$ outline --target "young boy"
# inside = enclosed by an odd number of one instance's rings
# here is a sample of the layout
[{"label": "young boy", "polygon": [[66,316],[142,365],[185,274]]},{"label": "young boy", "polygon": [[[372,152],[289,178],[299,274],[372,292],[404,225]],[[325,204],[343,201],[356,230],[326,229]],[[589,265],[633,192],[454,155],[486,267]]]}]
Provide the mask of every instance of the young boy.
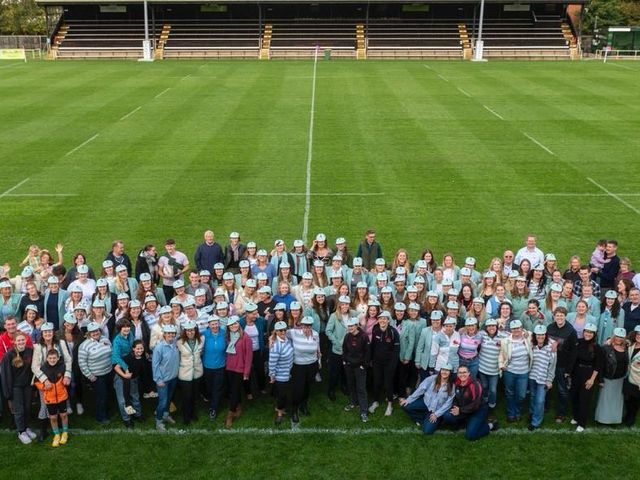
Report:
[{"label": "young boy", "polygon": [[596,247],[592,253],[590,261],[591,271],[591,278],[597,281],[597,279],[599,272],[603,267],[605,263],[606,257],[605,251],[607,242],[606,239],[602,239],[597,242]]},{"label": "young boy", "polygon": [[125,406],[125,412],[129,415],[135,415],[136,411],[132,404],[131,395],[131,381],[139,382],[144,366],[144,346],[142,340],[135,340],[132,345],[132,351],[127,355],[124,358],[128,368],[124,371],[121,366],[116,364],[114,368],[117,374],[121,376],[123,380],[123,391]]},{"label": "young boy", "polygon": [[[68,439],[68,427],[67,404],[68,394],[67,389],[63,383],[65,371],[65,365],[57,350],[52,349],[47,352],[46,361],[41,370],[47,378],[44,383],[36,381],[35,386],[43,392],[45,402],[50,422],[54,435],[52,443],[53,448],[66,444]],[[60,434],[60,430],[58,422],[58,414],[62,425],[62,434]]]}]

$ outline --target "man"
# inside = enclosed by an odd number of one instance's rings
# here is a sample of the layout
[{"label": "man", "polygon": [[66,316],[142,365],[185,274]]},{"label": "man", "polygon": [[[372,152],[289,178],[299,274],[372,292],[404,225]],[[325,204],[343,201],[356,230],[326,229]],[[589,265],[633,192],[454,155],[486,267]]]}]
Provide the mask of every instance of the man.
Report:
[{"label": "man", "polygon": [[572,325],[566,321],[567,309],[563,307],[557,307],[553,313],[554,322],[549,325],[547,329],[547,333],[550,339],[557,342],[557,360],[554,380],[558,397],[558,401],[556,415],[555,419],[556,423],[562,423],[567,415],[569,399],[569,378],[574,366],[576,360],[577,352],[576,346],[577,342],[577,335],[576,331]]},{"label": "man", "polygon": [[[17,327],[18,323],[16,318],[12,315],[6,317],[4,325],[5,330],[0,336],[0,363],[7,352],[13,348],[15,338],[18,331]],[[31,336],[27,336],[27,347],[33,347]]]},{"label": "man", "polygon": [[239,263],[243,256],[246,250],[246,246],[240,243],[240,236],[238,232],[232,232],[229,237],[229,244],[225,248],[225,268],[233,273],[239,273]]},{"label": "man", "polygon": [[159,280],[157,263],[158,265],[158,259],[157,250],[155,246],[151,244],[147,244],[143,249],[139,251],[136,260],[136,265],[135,276],[138,281],[141,281],[140,276],[144,273],[150,274],[152,278],[153,283],[158,284]]},{"label": "man", "polygon": [[60,289],[59,280],[56,276],[50,276],[47,281],[48,287],[45,291],[44,298],[44,321],[54,325],[54,330],[58,331],[62,323],[65,311],[65,302],[69,294],[64,290]]},{"label": "man", "polygon": [[174,239],[168,239],[165,243],[166,253],[161,256],[158,261],[158,269],[163,281],[163,290],[165,294],[165,298],[168,300],[172,299],[174,295],[174,290],[173,286],[175,281],[182,280],[183,274],[189,267],[189,263],[188,259],[184,253],[177,251]]},{"label": "man", "polygon": [[376,231],[372,229],[366,231],[364,240],[359,244],[356,256],[362,258],[363,262],[363,268],[369,271],[373,269],[376,259],[383,257],[381,245],[376,242]]},{"label": "man", "polygon": [[592,293],[595,297],[600,298],[601,291],[601,287],[595,281],[590,279],[590,267],[587,265],[581,265],[578,272],[579,278],[574,284],[573,289],[574,296],[578,298],[582,297],[582,289],[583,285],[590,284],[592,285],[593,289]]},{"label": "man", "polygon": [[620,269],[620,259],[617,254],[618,242],[615,240],[608,240],[606,244],[606,257],[604,265],[599,273],[600,283],[601,288],[608,289],[615,289],[615,281]]},{"label": "man", "polygon": [[512,270],[518,270],[514,262],[514,255],[513,251],[509,250],[505,250],[503,254],[503,274],[508,277]]},{"label": "man", "polygon": [[122,265],[126,266],[129,272],[133,271],[132,267],[131,262],[127,254],[125,253],[124,244],[121,240],[115,240],[112,244],[112,248],[110,252],[106,255],[105,260],[111,260],[115,267]]},{"label": "man", "polygon": [[635,327],[640,324],[640,289],[634,287],[629,290],[629,301],[624,304],[622,308],[623,308],[625,314],[624,321],[624,327],[627,332],[634,331]]},{"label": "man", "polygon": [[468,367],[462,364],[458,369],[456,381],[454,381],[455,391],[453,402],[453,406],[450,411],[444,414],[442,418],[444,423],[456,425],[463,424],[466,426],[465,431],[465,438],[472,441],[477,440],[489,434],[489,432],[497,429],[497,422],[491,423],[487,421],[488,413],[488,405],[483,401],[482,394],[482,388],[479,380],[472,378]]},{"label": "man", "polygon": [[211,287],[207,284],[202,282],[200,274],[197,270],[192,269],[189,273],[189,283],[186,287],[186,293],[194,296],[195,298],[196,291],[201,289],[205,290],[206,301],[210,303],[213,299],[213,292],[211,291]]},{"label": "man", "polygon": [[204,234],[204,242],[198,246],[194,255],[194,261],[198,270],[211,270],[214,264],[224,262],[225,258],[222,248],[215,240],[214,232],[208,229]]},{"label": "man", "polygon": [[544,255],[542,251],[536,246],[536,235],[528,235],[526,239],[526,244],[517,253],[515,257],[514,263],[519,266],[523,259],[527,258],[530,262],[532,268],[544,264]]}]

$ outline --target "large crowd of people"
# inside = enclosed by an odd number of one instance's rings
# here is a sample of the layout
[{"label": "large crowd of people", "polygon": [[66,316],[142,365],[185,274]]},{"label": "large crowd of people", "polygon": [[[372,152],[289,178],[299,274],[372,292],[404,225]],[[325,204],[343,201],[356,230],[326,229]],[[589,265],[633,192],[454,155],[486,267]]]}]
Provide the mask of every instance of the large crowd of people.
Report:
[{"label": "large crowd of people", "polygon": [[[108,424],[113,392],[120,417],[128,429],[143,420],[142,401],[155,403],[155,427],[162,432],[175,422],[173,412],[180,412],[184,426],[197,419],[201,397],[207,402],[209,420],[221,418],[228,429],[258,395],[274,403],[274,425],[281,426],[287,416],[294,427],[310,412],[311,390],[324,388],[329,401],[336,401],[339,390],[349,398],[344,410],[356,412],[363,423],[379,410],[391,417],[397,404],[427,435],[448,424],[465,428],[466,439],[479,439],[498,427],[495,411],[499,396],[504,398],[507,422],[521,423],[528,395],[527,428],[533,431],[542,425],[545,412],[553,407],[556,423],[570,422],[579,433],[592,423],[634,425],[640,402],[640,274],[634,274],[629,259],[618,257],[616,240],[600,240],[588,261],[572,255],[564,269],[553,253],[542,253],[533,234],[517,252],[506,250],[482,268],[471,255],[458,263],[449,252],[438,261],[428,248],[412,263],[405,248],[385,259],[374,230],[368,230],[354,253],[340,237],[331,245],[324,234],[318,234],[309,246],[297,239],[289,249],[280,238],[268,250],[251,242],[243,243],[235,231],[223,247],[208,230],[191,260],[168,238],[161,254],[154,244],[145,245],[132,261],[118,239],[100,264],[89,266],[85,255],[79,251],[65,267],[62,244],[55,245],[55,255],[33,244],[15,276],[9,263],[0,268],[0,393],[21,442],[44,441],[52,430],[52,447],[68,443],[70,414],[82,415],[90,403],[97,424]],[[38,399],[37,429],[31,419],[32,400]]]}]

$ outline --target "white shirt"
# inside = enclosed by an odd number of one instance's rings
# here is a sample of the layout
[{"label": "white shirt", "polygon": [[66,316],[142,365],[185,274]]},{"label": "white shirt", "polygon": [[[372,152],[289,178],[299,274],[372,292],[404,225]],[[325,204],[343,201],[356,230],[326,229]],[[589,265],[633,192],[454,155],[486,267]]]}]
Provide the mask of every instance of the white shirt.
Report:
[{"label": "white shirt", "polygon": [[536,247],[531,251],[526,246],[517,251],[514,261],[515,264],[520,265],[523,259],[527,259],[531,262],[531,267],[533,268],[544,263],[544,254],[540,249]]}]

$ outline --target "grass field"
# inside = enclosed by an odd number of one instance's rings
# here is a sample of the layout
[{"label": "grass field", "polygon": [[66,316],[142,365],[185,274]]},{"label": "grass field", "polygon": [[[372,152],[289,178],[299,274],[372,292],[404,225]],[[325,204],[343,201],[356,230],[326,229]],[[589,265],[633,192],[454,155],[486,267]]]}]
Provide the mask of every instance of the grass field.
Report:
[{"label": "grass field", "polygon": [[[389,260],[398,247],[407,247],[413,259],[427,246],[439,257],[448,249],[459,259],[474,254],[482,268],[506,247],[519,248],[527,231],[537,233],[542,250],[555,252],[562,266],[574,252],[587,259],[598,237],[616,237],[622,254],[639,262],[640,169],[637,154],[640,143],[640,65],[587,62],[508,63],[408,62],[320,62],[317,67],[314,111],[312,116],[312,62],[93,62],[0,64],[0,263],[18,264],[32,242],[50,248],[62,241],[68,261],[74,251],[84,250],[92,266],[97,266],[115,238],[123,238],[131,256],[147,242],[159,244],[171,236],[190,257],[204,230],[212,227],[222,242],[232,229],[266,247],[277,237],[290,243],[303,235],[307,197],[309,238],[322,230],[332,239],[344,235],[354,250],[365,229],[374,226]],[[517,435],[499,434],[471,446],[458,435],[444,434],[427,439],[403,430],[412,426],[399,410],[388,420],[377,414],[365,428],[390,430],[361,435],[309,432],[299,435],[270,435],[268,431],[161,437],[111,433],[72,436],[70,445],[53,453],[49,447],[19,448],[13,434],[1,433],[0,455],[8,473],[18,472],[29,462],[38,478],[53,468],[73,478],[85,476],[93,462],[92,477],[117,477],[136,457],[145,468],[130,473],[131,478],[184,473],[183,461],[193,465],[190,476],[293,477],[405,478],[416,476],[496,478],[605,476],[631,479],[637,466],[637,431],[603,432],[581,437],[552,432]],[[313,416],[303,420],[305,428],[362,428],[356,416],[342,412],[343,401],[332,405],[318,392],[312,402]],[[262,399],[237,423],[237,428],[271,428],[271,402]],[[95,430],[92,420],[72,418],[72,426]],[[201,420],[196,427],[211,430],[209,421]],[[96,465],[96,451],[109,453]]]}]

